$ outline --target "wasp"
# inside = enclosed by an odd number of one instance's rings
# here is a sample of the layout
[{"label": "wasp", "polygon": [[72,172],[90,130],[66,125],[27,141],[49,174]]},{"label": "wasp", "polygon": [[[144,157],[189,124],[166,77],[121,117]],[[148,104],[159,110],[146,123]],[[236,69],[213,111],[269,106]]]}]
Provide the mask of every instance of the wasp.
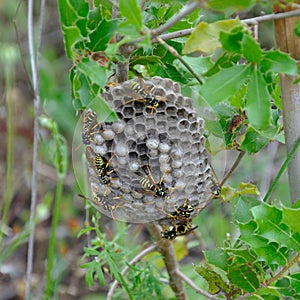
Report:
[{"label": "wasp", "polygon": [[190,218],[191,214],[194,212],[194,208],[189,203],[187,198],[186,200],[183,205],[182,205],[175,209],[176,210],[167,216],[170,218],[174,218],[178,219],[179,218],[183,218],[187,219]]},{"label": "wasp", "polygon": [[184,221],[169,227],[167,229],[163,229],[163,230],[161,233],[162,238],[172,240],[179,236],[185,235],[191,232],[197,228],[199,226],[194,226],[193,228],[192,222],[190,218],[189,218],[185,220]]},{"label": "wasp", "polygon": [[[91,199],[83,195],[79,194],[77,195],[80,197],[88,201],[93,204],[96,208],[102,208],[110,212],[114,220],[113,211],[118,208],[122,205],[122,202],[119,202],[113,205],[110,204],[105,198],[101,198],[98,193],[94,192],[93,193],[93,198]],[[122,198],[122,196],[115,196],[117,197],[113,197],[112,200],[117,200]]]},{"label": "wasp", "polygon": [[112,159],[114,155],[108,160],[104,157],[97,153],[95,157],[95,163],[98,173],[98,175],[102,183],[107,184],[109,184],[111,180],[111,176],[110,175],[115,172],[115,169],[114,169],[110,166],[110,162]]},{"label": "wasp", "polygon": [[148,164],[146,164],[143,168],[144,171],[147,176],[147,178],[145,177],[141,177],[140,180],[139,180],[144,189],[147,190],[151,191],[156,197],[163,198],[167,197],[169,193],[169,188],[165,185],[163,181],[164,175],[163,175],[158,183],[156,183],[151,173],[151,171]]},{"label": "wasp", "polygon": [[139,82],[133,81],[130,82],[130,86],[131,90],[140,96],[142,97],[134,99],[133,99],[126,102],[124,103],[127,104],[134,101],[139,101],[147,103],[147,107],[151,108],[151,113],[153,113],[155,108],[159,107],[159,102],[162,101],[166,101],[161,98],[160,96],[159,99],[157,96],[153,95],[153,91],[155,88],[155,86],[149,90],[148,89],[145,83],[142,78],[138,75]]},{"label": "wasp", "polygon": [[92,140],[92,136],[95,132],[98,129],[99,125],[97,121],[97,115],[95,112],[90,109],[89,109],[84,113],[82,121],[82,139],[83,143],[87,145],[90,144],[91,140]]}]

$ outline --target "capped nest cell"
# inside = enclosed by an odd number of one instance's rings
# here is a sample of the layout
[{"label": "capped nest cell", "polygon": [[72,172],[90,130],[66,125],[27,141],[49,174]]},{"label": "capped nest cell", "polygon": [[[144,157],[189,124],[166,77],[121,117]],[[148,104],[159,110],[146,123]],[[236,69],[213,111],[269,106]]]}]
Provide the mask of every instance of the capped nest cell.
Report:
[{"label": "capped nest cell", "polygon": [[[111,123],[105,122],[99,123],[97,119],[97,112],[89,109],[84,112],[82,120],[82,140],[85,145],[89,174],[89,179],[93,196],[93,203],[101,212],[116,219],[130,222],[141,223],[154,222],[164,226],[176,226],[176,216],[186,214],[189,219],[199,213],[213,196],[212,187],[214,183],[206,149],[203,126],[204,121],[198,116],[190,98],[182,96],[179,84],[169,79],[155,77],[145,81],[138,78],[107,89],[102,96],[118,115],[118,120]],[[181,209],[188,203],[190,209],[188,214]]]}]

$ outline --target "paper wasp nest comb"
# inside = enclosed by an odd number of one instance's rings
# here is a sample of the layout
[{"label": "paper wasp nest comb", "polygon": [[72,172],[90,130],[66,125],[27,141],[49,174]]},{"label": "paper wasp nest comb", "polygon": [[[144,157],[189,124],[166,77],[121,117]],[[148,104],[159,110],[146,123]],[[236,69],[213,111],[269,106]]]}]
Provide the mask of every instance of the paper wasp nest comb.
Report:
[{"label": "paper wasp nest comb", "polygon": [[97,113],[89,109],[83,114],[83,127],[82,138],[85,145],[89,168],[89,178],[94,199],[94,203],[100,211],[116,219],[139,223],[154,222],[164,225],[172,225],[174,221],[171,216],[181,206],[188,202],[193,207],[191,216],[196,215],[208,202],[212,197],[211,187],[213,183],[211,171],[208,161],[208,154],[205,148],[205,139],[203,135],[203,121],[198,115],[192,104],[192,100],[181,95],[179,84],[167,79],[156,77],[146,81],[137,78],[109,89],[102,94],[104,98],[118,115],[119,120],[112,123],[97,123]]}]

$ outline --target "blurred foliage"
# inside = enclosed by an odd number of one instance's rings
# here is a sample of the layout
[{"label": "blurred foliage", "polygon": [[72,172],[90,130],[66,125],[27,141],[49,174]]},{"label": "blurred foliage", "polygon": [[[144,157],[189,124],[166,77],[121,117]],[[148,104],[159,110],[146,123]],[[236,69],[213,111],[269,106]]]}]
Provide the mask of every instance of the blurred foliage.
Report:
[{"label": "blurred foliage", "polygon": [[[270,3],[253,1],[209,1],[205,9],[197,9],[170,28],[168,32],[196,27],[193,34],[168,41],[204,82],[201,86],[188,69],[161,45],[151,42],[149,32],[165,23],[178,13],[186,1],[145,1],[143,11],[136,0],[120,0],[118,18],[112,18],[112,1],[95,0],[93,8],[84,0],[58,0],[58,7],[65,48],[64,54],[55,0],[47,3],[40,68],[40,92],[46,124],[41,130],[40,157],[41,169],[39,175],[42,179],[38,187],[39,203],[37,210],[37,264],[44,264],[46,254],[43,237],[49,238],[44,229],[48,230],[57,182],[56,172],[65,175],[59,214],[59,225],[52,269],[53,295],[62,300],[59,288],[75,277],[69,271],[81,265],[86,272],[86,284],[101,290],[96,282],[106,285],[114,278],[124,285],[115,292],[120,299],[126,292],[129,298],[142,299],[154,294],[156,299],[171,299],[173,294],[169,287],[160,283],[159,278],[166,279],[166,274],[156,253],[130,268],[129,274],[121,277],[120,272],[144,246],[136,237],[144,241],[139,227],[93,218],[93,225],[84,228],[78,240],[75,236],[83,226],[85,219],[82,201],[74,197],[77,191],[70,166],[70,147],[79,112],[95,103],[102,113],[101,118],[113,120],[117,117],[100,95],[105,85],[112,82],[118,63],[127,61],[118,51],[120,46],[135,41],[137,47],[131,55],[129,63],[129,78],[134,77],[137,71],[146,77],[159,76],[169,78],[180,83],[184,94],[193,98],[199,107],[199,114],[205,118],[207,137],[212,151],[220,155],[213,159],[213,164],[222,165],[224,150],[242,150],[252,155],[245,158],[222,192],[225,203],[215,200],[195,218],[194,223],[200,227],[202,245],[179,236],[173,243],[178,259],[183,262],[182,270],[199,287],[213,294],[220,292],[233,298],[249,292],[249,299],[265,299],[299,298],[299,272],[293,260],[299,253],[299,202],[292,208],[289,204],[286,177],[279,183],[268,204],[259,202],[259,188],[271,182],[274,173],[265,173],[266,169],[277,169],[283,159],[280,145],[272,166],[266,157],[273,141],[284,142],[281,114],[278,74],[297,74],[296,62],[289,56],[277,50],[267,50],[264,44],[270,45],[271,25],[267,25],[268,34],[259,33],[260,41],[256,41],[249,30],[237,19],[227,20],[239,14],[241,18],[261,11],[270,12]],[[32,95],[21,60],[28,66],[27,48],[26,5],[21,2],[16,19],[20,46],[23,53],[13,67],[16,75],[13,89],[16,94],[14,117],[15,131],[14,185],[7,224],[2,224],[1,229],[5,232],[4,243],[0,244],[0,267],[17,259],[22,261],[22,267],[11,265],[23,270],[26,263],[25,243],[29,233],[28,220],[30,170],[32,126]],[[3,43],[19,48],[12,22],[15,17],[17,1],[2,1],[0,15],[6,30],[2,30],[1,57],[5,57]],[[5,97],[1,97],[1,140],[6,137]],[[81,277],[79,295],[89,294],[86,298],[91,299],[92,290],[84,289]],[[186,288],[189,298],[203,299],[190,288]],[[0,76],[1,92],[5,93],[5,80],[3,72]],[[5,170],[6,154],[1,151],[1,166]],[[1,64],[3,71],[8,63],[1,58]],[[85,253],[81,263],[77,263],[83,249]],[[35,17],[39,14],[39,5],[35,6]],[[289,273],[280,273],[282,268],[289,268]],[[124,37],[116,42],[116,33]],[[134,238],[128,239],[135,227]]]}]

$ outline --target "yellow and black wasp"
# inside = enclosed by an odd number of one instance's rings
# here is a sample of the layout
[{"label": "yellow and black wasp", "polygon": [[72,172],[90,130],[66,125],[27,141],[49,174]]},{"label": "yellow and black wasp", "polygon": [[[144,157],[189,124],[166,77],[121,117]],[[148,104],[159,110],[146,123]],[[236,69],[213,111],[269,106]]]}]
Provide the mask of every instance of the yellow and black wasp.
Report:
[{"label": "yellow and black wasp", "polygon": [[111,180],[111,174],[115,172],[115,169],[110,166],[110,162],[112,159],[114,155],[113,154],[109,160],[97,153],[95,156],[95,163],[98,173],[99,178],[103,184],[109,184]]},{"label": "yellow and black wasp", "polygon": [[174,219],[180,219],[184,218],[186,219],[190,218],[191,214],[194,212],[194,208],[192,206],[188,201],[188,199],[187,198],[183,205],[182,205],[177,208],[175,208],[175,211],[169,214],[168,215],[169,218]]},{"label": "yellow and black wasp", "polygon": [[148,164],[146,164],[146,165],[142,167],[147,177],[141,177],[140,180],[139,180],[144,189],[150,191],[154,194],[155,197],[164,198],[168,196],[169,192],[169,188],[165,185],[163,180],[164,176],[165,175],[163,175],[158,183],[156,183],[151,173],[151,171]]},{"label": "yellow and black wasp", "polygon": [[179,223],[172,226],[168,226],[167,228],[164,227],[162,232],[161,233],[162,238],[172,240],[179,236],[185,235],[191,232],[197,228],[199,226],[194,226],[193,228],[192,221],[190,218],[184,220]]},{"label": "yellow and black wasp", "polygon": [[150,89],[149,91],[143,79],[139,76],[138,77],[139,82],[133,81],[130,82],[130,87],[132,91],[136,93],[138,97],[128,101],[124,103],[127,104],[136,101],[145,102],[147,105],[147,107],[151,108],[151,113],[153,113],[155,108],[159,107],[159,102],[164,101],[166,101],[163,97],[154,95],[153,91],[155,88],[155,86]]},{"label": "yellow and black wasp", "polygon": [[[88,201],[93,204],[93,206],[97,208],[97,209],[102,208],[110,212],[113,219],[114,219],[113,211],[118,208],[122,206],[123,202],[117,202],[114,204],[110,204],[105,197],[100,197],[99,193],[93,192],[93,198],[91,199],[83,195],[79,194],[77,195],[80,197]],[[113,201],[117,200],[122,199],[122,196],[117,196],[110,199]]]},{"label": "yellow and black wasp", "polygon": [[85,112],[84,112],[82,120],[82,142],[87,145],[92,141],[92,137],[97,130],[99,130],[100,125],[99,124],[97,121],[97,114],[93,111],[90,109],[89,109]]}]

